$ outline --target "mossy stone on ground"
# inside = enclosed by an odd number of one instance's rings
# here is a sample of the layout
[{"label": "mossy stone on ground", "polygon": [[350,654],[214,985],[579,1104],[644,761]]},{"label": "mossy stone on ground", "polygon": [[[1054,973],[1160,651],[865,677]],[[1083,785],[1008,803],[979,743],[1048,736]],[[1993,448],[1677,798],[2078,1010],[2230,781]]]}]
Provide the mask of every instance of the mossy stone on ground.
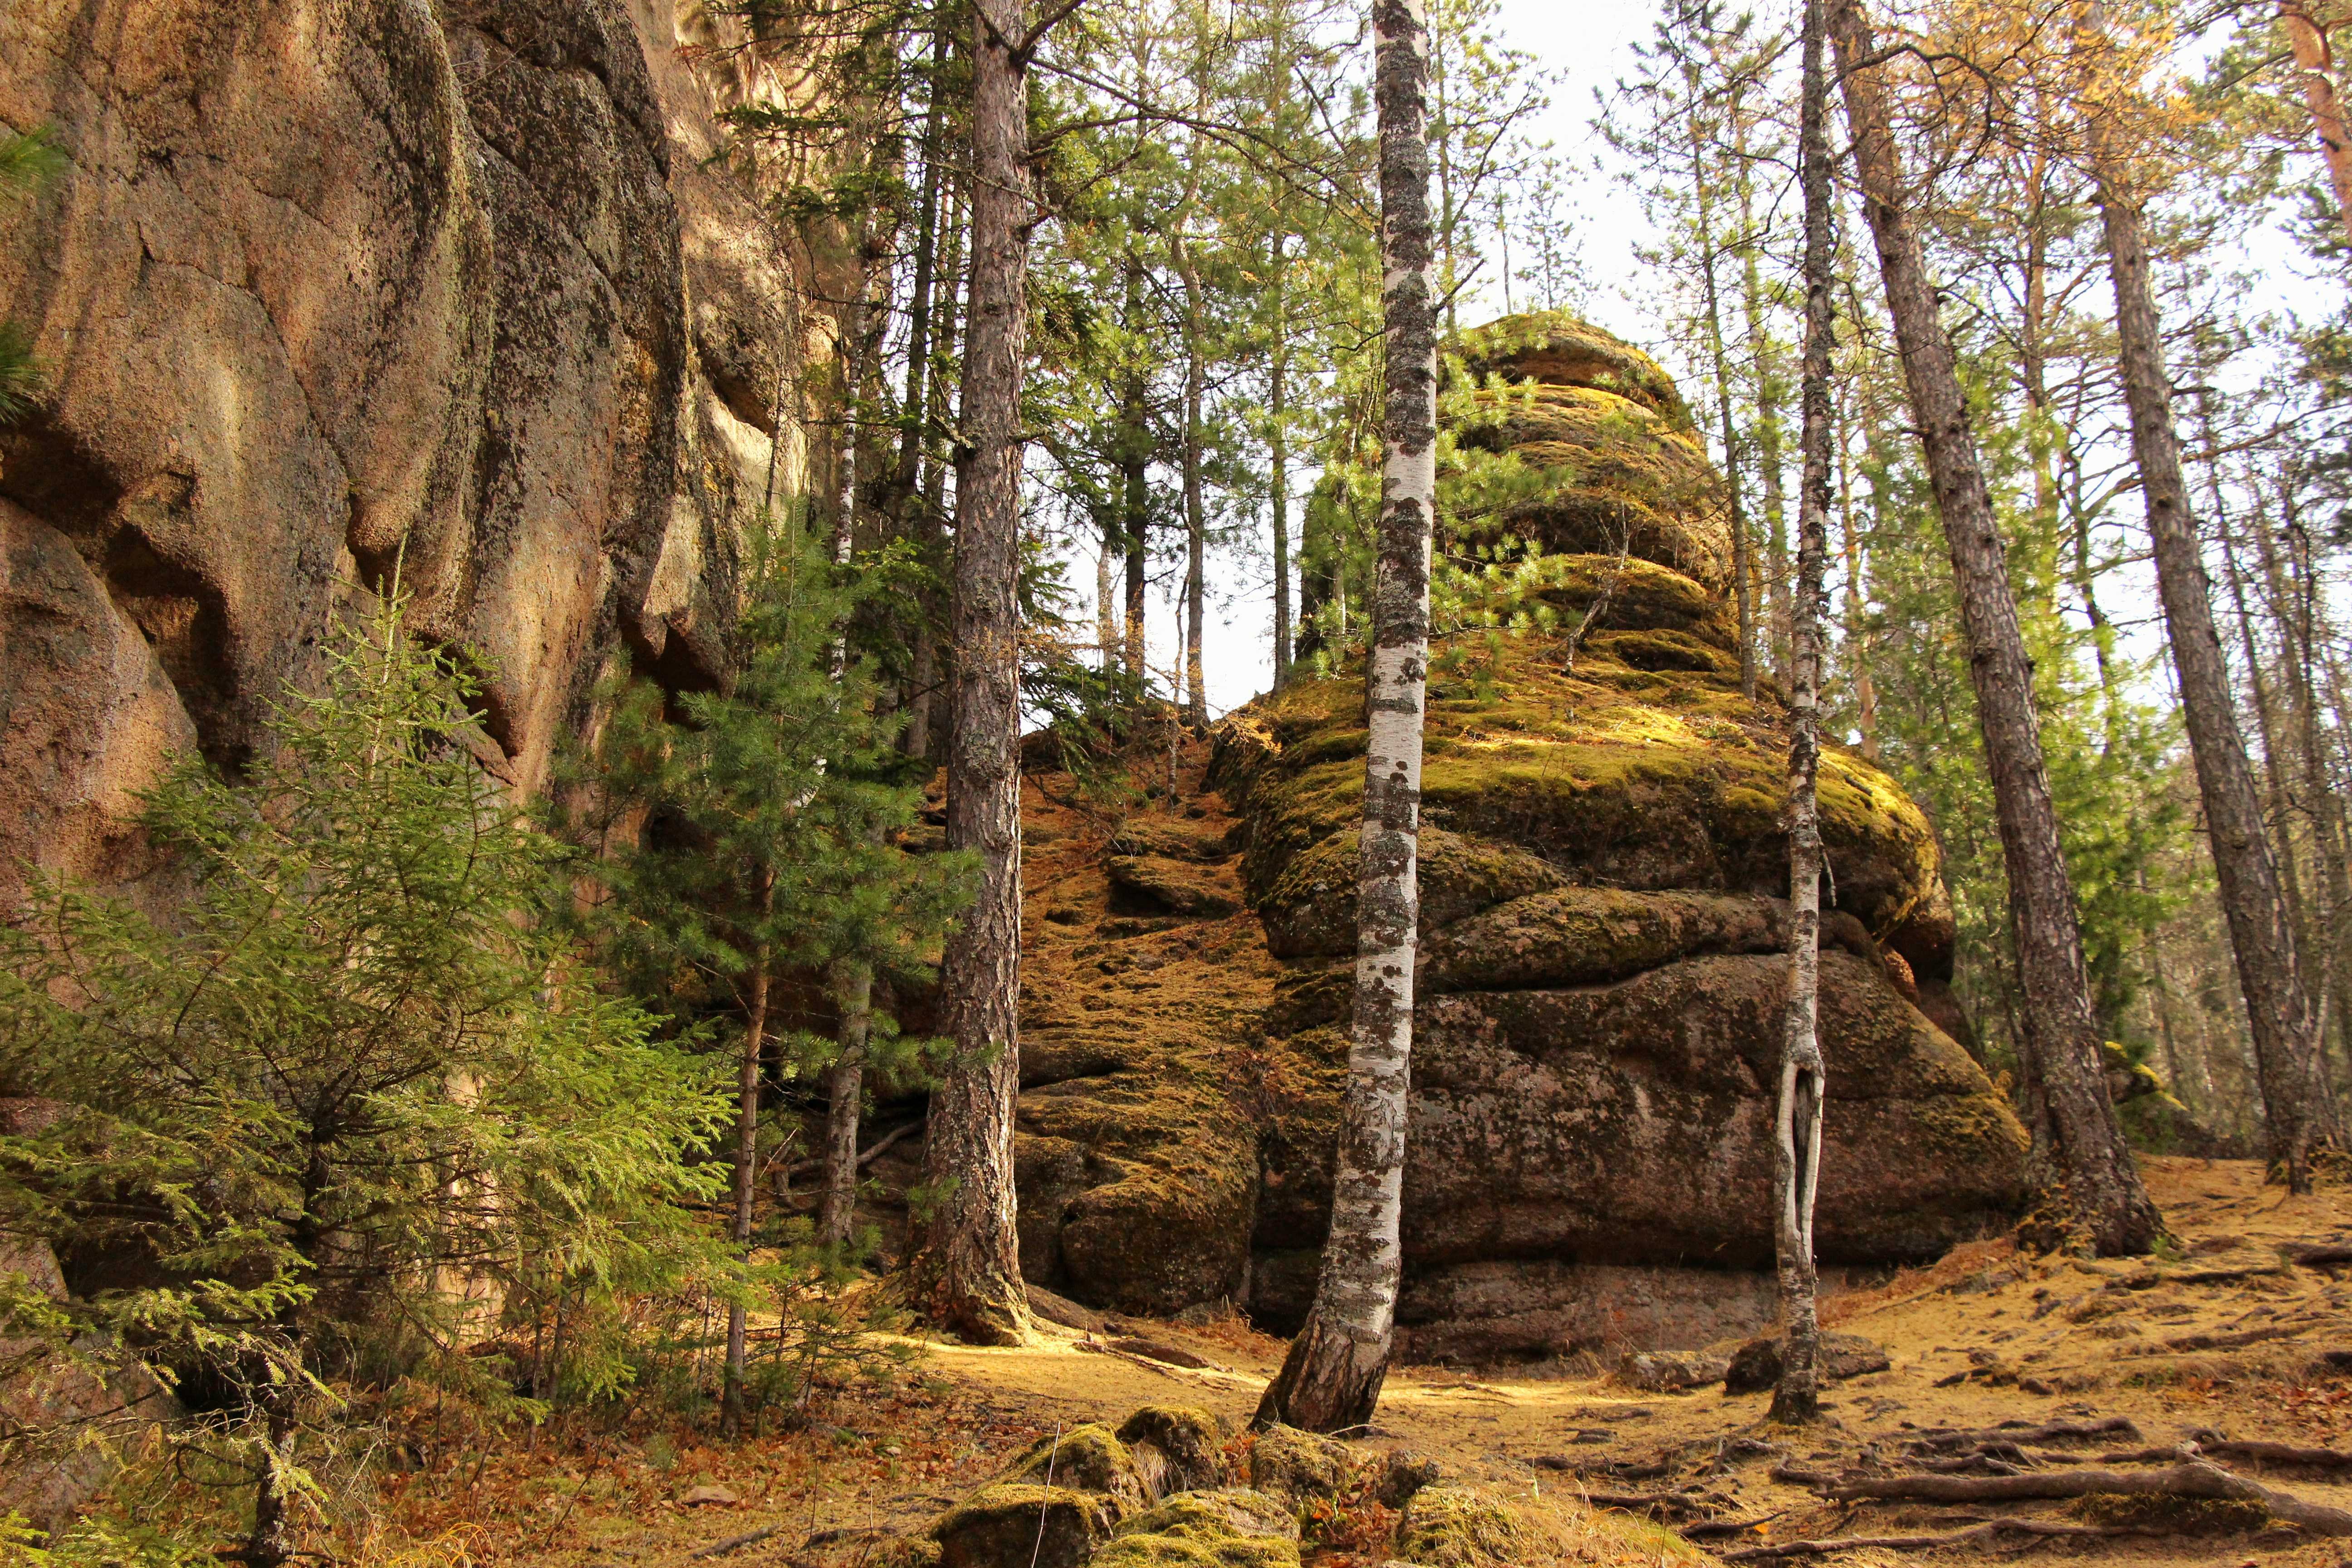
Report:
[{"label": "mossy stone on ground", "polygon": [[1509,1505],[1464,1487],[1441,1485],[1422,1489],[1408,1502],[1395,1534],[1397,1554],[1430,1568],[1521,1568],[1556,1559],[1563,1543],[1539,1521]]},{"label": "mossy stone on ground", "polygon": [[1155,1568],[1163,1564],[1196,1564],[1205,1568],[1295,1568],[1299,1562],[1298,1526],[1293,1511],[1281,1500],[1253,1490],[1232,1489],[1180,1493],[1120,1525],[1113,1541],[1092,1561],[1110,1568]]},{"label": "mossy stone on ground", "polygon": [[1100,1494],[1112,1500],[1122,1514],[1149,1501],[1148,1490],[1135,1458],[1108,1425],[1091,1422],[1040,1440],[1017,1457],[998,1475],[998,1484],[1026,1483]]},{"label": "mossy stone on ground", "polygon": [[1069,1488],[1001,1482],[985,1487],[936,1521],[928,1532],[940,1547],[940,1568],[1081,1568],[1109,1536],[1118,1513],[1109,1498]]},{"label": "mossy stone on ground", "polygon": [[1249,1456],[1251,1487],[1303,1503],[1335,1498],[1347,1487],[1356,1462],[1354,1455],[1346,1446],[1329,1437],[1278,1425],[1257,1434]]},{"label": "mossy stone on ground", "polygon": [[1193,859],[1151,855],[1112,855],[1105,861],[1113,890],[1111,908],[1115,914],[1181,914],[1211,919],[1227,917],[1241,909],[1241,900],[1229,874]]},{"label": "mossy stone on ground", "polygon": [[1121,1523],[1117,1534],[1160,1533],[1194,1536],[1232,1535],[1275,1537],[1295,1542],[1301,1536],[1296,1508],[1286,1500],[1251,1488],[1223,1488],[1184,1490],[1171,1495],[1154,1507]]},{"label": "mossy stone on ground", "polygon": [[1223,1478],[1223,1447],[1225,1432],[1213,1415],[1192,1406],[1146,1405],[1133,1412],[1118,1428],[1118,1437],[1127,1445],[1158,1494],[1187,1493],[1217,1487]]}]

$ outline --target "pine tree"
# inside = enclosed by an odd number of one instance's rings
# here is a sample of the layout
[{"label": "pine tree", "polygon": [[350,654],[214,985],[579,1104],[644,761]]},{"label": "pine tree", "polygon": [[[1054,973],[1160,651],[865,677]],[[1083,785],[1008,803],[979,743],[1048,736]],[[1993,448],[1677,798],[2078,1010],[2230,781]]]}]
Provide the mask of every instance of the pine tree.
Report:
[{"label": "pine tree", "polygon": [[[844,660],[842,640],[858,608],[895,592],[894,557],[856,574],[792,529],[763,527],[751,541],[730,684],[723,690],[668,696],[649,684],[624,679],[606,689],[612,710],[578,768],[590,805],[573,828],[599,847],[589,923],[610,963],[688,1026],[715,1014],[739,1018],[730,1239],[746,1258],[754,1241],[761,1115],[771,1074],[786,1080],[870,1064],[907,1070],[913,1049],[852,993],[834,1037],[775,1029],[773,999],[785,979],[855,971],[925,981],[934,949],[962,896],[966,858],[908,855],[895,841],[919,812],[921,768],[896,748],[901,716],[881,714],[869,665]],[[745,1416],[746,1313],[752,1295],[747,1273],[730,1300],[722,1400],[730,1426]],[[835,1219],[821,1240],[844,1241],[850,1194],[838,1173],[826,1185]],[[843,1089],[852,1144],[849,1177],[855,1181],[855,1084]]]},{"label": "pine tree", "polygon": [[673,1289],[709,1260],[688,1206],[716,1196],[712,1167],[693,1163],[722,1128],[725,1102],[703,1061],[660,1038],[654,1016],[604,990],[560,919],[573,857],[516,808],[463,743],[479,733],[457,661],[416,641],[396,595],[336,632],[319,695],[286,694],[267,721],[268,743],[239,786],[185,759],[145,800],[142,822],[188,894],[165,918],[87,889],[38,881],[0,935],[0,1078],[54,1104],[47,1127],[0,1140],[0,1236],[119,1260],[110,1287],[55,1303],[22,1286],[0,1303],[0,1334],[230,1394],[221,1420],[167,1431],[252,1475],[252,1524],[240,1560],[270,1568],[293,1557],[319,1420],[339,1405],[331,1385],[368,1357],[466,1382],[490,1373],[467,1350],[557,1297],[572,1303],[570,1363],[530,1369],[540,1395],[566,1382],[608,1392],[628,1376],[624,1363],[596,1358],[594,1325],[620,1292]]}]

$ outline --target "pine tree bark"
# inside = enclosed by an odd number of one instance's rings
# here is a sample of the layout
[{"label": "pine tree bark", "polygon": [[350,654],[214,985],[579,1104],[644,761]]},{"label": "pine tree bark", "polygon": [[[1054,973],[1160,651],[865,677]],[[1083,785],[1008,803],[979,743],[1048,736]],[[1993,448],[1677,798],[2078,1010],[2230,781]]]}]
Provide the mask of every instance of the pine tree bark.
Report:
[{"label": "pine tree bark", "polygon": [[1722,321],[1713,218],[1712,184],[1705,164],[1705,143],[1697,111],[1702,87],[1696,56],[1685,61],[1686,119],[1707,333],[1718,411],[1730,533],[1741,691],[1751,700],[1757,691],[1756,611],[1751,556],[1752,545],[1742,490],[1731,372]]},{"label": "pine tree bark", "polygon": [[1286,237],[1276,235],[1273,247],[1272,286],[1275,296],[1276,330],[1269,367],[1269,478],[1274,580],[1274,686],[1278,689],[1288,682],[1292,655],[1292,610],[1288,515],[1289,484],[1286,416],[1288,340]]},{"label": "pine tree bark", "polygon": [[1256,1420],[1330,1431],[1365,1423],[1376,1408],[1391,1350],[1402,1263],[1400,1221],[1412,1030],[1417,920],[1417,838],[1430,610],[1429,571],[1436,484],[1436,294],[1429,200],[1428,38],[1425,0],[1372,0],[1384,272],[1384,468],[1369,664],[1369,737],[1359,892],[1359,940],[1350,1051],[1328,1233],[1310,1313],[1259,1405]]},{"label": "pine tree bark", "polygon": [[1797,576],[1791,605],[1789,790],[1790,985],[1784,1018],[1775,1145],[1776,1247],[1783,1341],[1781,1367],[1769,1414],[1774,1422],[1802,1425],[1819,1417],[1819,1328],[1813,1224],[1822,1134],[1825,1067],[1818,1038],[1820,904],[1823,849],[1819,819],[1820,691],[1826,601],[1827,517],[1831,497],[1832,224],[1822,0],[1808,0],[1803,12],[1799,171],[1803,193],[1803,339],[1800,396],[1801,473]]},{"label": "pine tree bark", "polygon": [[1021,395],[1024,377],[1028,233],[1032,223],[1024,6],[1016,0],[974,0],[971,65],[971,268],[961,409],[965,443],[958,455],[957,521],[951,610],[953,721],[948,756],[947,844],[971,852],[980,866],[976,899],[945,946],[941,973],[944,1021],[953,1052],[929,1098],[922,1200],[914,1217],[907,1269],[908,1306],[931,1324],[978,1343],[1021,1343],[1031,1331],[1016,1245],[1013,1141],[1018,1079],[1017,1017],[1021,879],[1018,610]]},{"label": "pine tree bark", "polygon": [[2338,220],[2352,241],[2352,142],[2335,83],[2332,48],[2325,30],[2316,24],[2304,0],[2283,0],[2277,11],[2295,60],[2298,78],[2315,135],[2327,166],[2331,188],[2338,207]]},{"label": "pine tree bark", "polygon": [[1870,26],[1857,0],[1829,0],[1827,22],[1843,80],[1856,165],[1913,409],[1947,536],[2002,844],[2018,957],[2025,1065],[2048,1112],[2056,1171],[2071,1211],[2067,1221],[2101,1255],[2144,1254],[2162,1233],[2160,1218],[2133,1163],[2105,1085],[2074,892],[2065,864],[2032,689],[2032,668],[1958,373],[1919,238],[1903,200],[1899,161]]},{"label": "pine tree bark", "polygon": [[1186,268],[1187,321],[1187,347],[1181,464],[1187,544],[1185,602],[1187,616],[1184,700],[1191,724],[1198,731],[1208,723],[1202,655],[1205,588],[1205,510],[1202,416],[1205,372],[1200,338],[1197,279]]},{"label": "pine tree bark", "polygon": [[2295,1194],[2308,1191],[2318,1023],[2302,982],[2294,925],[2283,892],[2218,637],[2200,542],[2188,499],[2140,216],[2095,116],[2090,132],[2117,320],[2122,379],[2171,650],[2221,894],[2254,1044],[2270,1164]]},{"label": "pine tree bark", "polygon": [[[731,1173],[733,1209],[729,1235],[740,1259],[747,1262],[753,1231],[762,1067],[771,983],[765,953],[755,956],[747,988],[745,1031],[738,1066],[738,1117]],[[747,1342],[746,1306],[740,1300],[729,1304],[722,1380],[722,1423],[729,1433],[740,1433],[746,1415],[743,1393]],[[758,896],[764,906],[772,887],[772,871],[761,870]]]},{"label": "pine tree bark", "polygon": [[853,1240],[858,1179],[858,1139],[862,1110],[864,1063],[871,1029],[872,967],[865,963],[845,962],[835,965],[831,983],[839,1016],[836,1037],[839,1055],[824,1078],[827,1102],[824,1174],[815,1237],[821,1245],[845,1250]]}]

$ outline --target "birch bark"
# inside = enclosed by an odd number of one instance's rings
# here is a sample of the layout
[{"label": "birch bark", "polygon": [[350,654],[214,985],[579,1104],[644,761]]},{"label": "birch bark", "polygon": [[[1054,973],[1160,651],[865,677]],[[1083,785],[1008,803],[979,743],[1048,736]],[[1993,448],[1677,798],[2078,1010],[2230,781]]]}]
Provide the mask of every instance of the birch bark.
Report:
[{"label": "birch bark", "polygon": [[1257,1422],[1329,1431],[1363,1424],[1376,1408],[1391,1351],[1402,1261],[1400,1223],[1413,1009],[1417,902],[1417,838],[1430,607],[1429,565],[1436,479],[1436,301],[1427,122],[1428,38],[1425,0],[1372,0],[1384,270],[1384,468],[1369,664],[1369,739],[1360,874],[1359,942],[1349,1076],[1339,1144],[1331,1221],[1312,1308],[1257,1411]]},{"label": "birch bark", "polygon": [[1774,1422],[1802,1424],[1819,1417],[1817,1279],[1813,1224],[1822,1131],[1825,1068],[1818,1039],[1820,901],[1823,851],[1818,812],[1819,706],[1831,479],[1832,225],[1822,0],[1806,0],[1803,26],[1799,171],[1803,193],[1803,335],[1800,395],[1801,463],[1797,577],[1790,606],[1790,734],[1789,763],[1790,984],[1786,1008],[1776,1125],[1776,1247],[1783,1338],[1781,1370],[1769,1413]]}]

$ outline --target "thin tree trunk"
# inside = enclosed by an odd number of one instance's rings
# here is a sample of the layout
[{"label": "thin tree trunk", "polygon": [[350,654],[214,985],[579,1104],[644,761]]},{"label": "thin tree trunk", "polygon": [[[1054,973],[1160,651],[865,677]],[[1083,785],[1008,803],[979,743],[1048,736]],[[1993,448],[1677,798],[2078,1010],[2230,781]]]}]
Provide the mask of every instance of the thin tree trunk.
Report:
[{"label": "thin tree trunk", "polygon": [[2332,49],[2326,32],[2315,24],[2303,0],[2281,0],[2279,16],[2295,58],[2297,73],[2313,127],[2327,165],[2331,187],[2347,239],[2352,239],[2352,144],[2334,82]]},{"label": "thin tree trunk", "polygon": [[2195,522],[2189,512],[2139,213],[2105,153],[2105,138],[2095,117],[2090,129],[2117,318],[2122,378],[2164,609],[2223,909],[2227,917],[2255,1047],[2270,1163],[2295,1194],[2308,1191],[2316,1020],[2302,982],[2293,920],[2283,895],[2216,630]]},{"label": "thin tree trunk", "polygon": [[[1150,673],[1147,662],[1146,608],[1148,581],[1149,466],[1151,447],[1144,378],[1140,370],[1130,370],[1123,393],[1120,432],[1121,506],[1125,552],[1126,665],[1139,694],[1149,689]],[[1127,260],[1127,327],[1131,335],[1143,332],[1142,273],[1139,258],[1131,250]]]},{"label": "thin tree trunk", "polygon": [[1031,226],[1024,8],[1017,0],[975,0],[971,51],[971,278],[961,413],[965,444],[959,455],[953,599],[953,724],[950,742],[946,841],[978,860],[977,898],[945,945],[941,974],[944,1021],[954,1049],[929,1099],[924,1172],[928,1200],[914,1219],[908,1269],[909,1306],[930,1323],[980,1343],[1020,1343],[1030,1332],[1015,1237],[1013,1141],[1018,1083],[1017,1023],[1021,870],[1017,599],[1027,244]]},{"label": "thin tree trunk", "polygon": [[1183,267],[1186,304],[1186,356],[1181,463],[1187,543],[1185,597],[1187,617],[1183,700],[1194,729],[1205,727],[1207,716],[1203,670],[1205,507],[1202,468],[1202,410],[1205,374],[1202,352],[1198,279],[1186,257]]},{"label": "thin tree trunk", "polygon": [[[924,591],[911,659],[911,678],[916,695],[904,748],[908,755],[937,763],[950,725],[949,700],[940,669],[938,629],[940,622],[936,594]],[[961,250],[962,205],[951,187],[942,224],[947,245],[938,272],[946,284],[937,302],[939,319],[932,334],[941,363],[954,360],[960,326],[959,310],[966,285]],[[915,532],[926,564],[938,564],[945,547],[943,525],[946,467],[927,433],[920,465],[922,475]],[[930,431],[948,428],[950,411],[945,375],[927,375],[927,426]]]},{"label": "thin tree trunk", "polygon": [[1752,360],[1756,392],[1758,462],[1766,529],[1766,569],[1763,599],[1773,664],[1778,673],[1787,674],[1790,634],[1789,579],[1782,468],[1780,374],[1772,347],[1760,266],[1762,245],[1754,222],[1748,135],[1749,123],[1735,97],[1730,111],[1737,162],[1735,180],[1741,225],[1742,305]]},{"label": "thin tree trunk", "polygon": [[918,493],[919,458],[923,444],[930,353],[931,300],[937,268],[937,242],[941,191],[941,138],[945,95],[941,83],[949,39],[944,26],[934,35],[931,58],[930,99],[919,147],[924,161],[908,304],[908,331],[905,386],[901,403],[899,440],[896,466],[879,506],[894,536],[904,528],[907,509]]},{"label": "thin tree trunk", "polygon": [[1731,371],[1721,318],[1711,196],[1713,186],[1706,170],[1697,106],[1702,88],[1695,57],[1685,66],[1688,132],[1708,339],[1718,410],[1730,532],[1741,691],[1751,700],[1757,691],[1756,617],[1752,576],[1750,531],[1742,494]]},{"label": "thin tree trunk", "polygon": [[1113,586],[1113,564],[1118,552],[1117,526],[1106,521],[1098,544],[1096,577],[1098,661],[1100,669],[1107,675],[1118,667],[1119,639],[1118,607]]},{"label": "thin tree trunk", "polygon": [[1349,1061],[1328,1237],[1309,1316],[1259,1405],[1256,1420],[1330,1431],[1365,1423],[1376,1408],[1390,1354],[1402,1267],[1401,1205],[1412,1030],[1417,917],[1417,838],[1430,607],[1430,552],[1436,486],[1436,300],[1429,203],[1428,41],[1424,0],[1374,0],[1375,100],[1379,127],[1384,279],[1384,467],[1370,668],[1370,717],[1364,814],[1360,848],[1359,941]]},{"label": "thin tree trunk", "polygon": [[1289,488],[1286,402],[1288,364],[1286,273],[1286,237],[1275,237],[1272,286],[1275,293],[1276,337],[1270,360],[1269,388],[1269,479],[1272,529],[1274,586],[1274,686],[1278,689],[1288,681],[1292,655],[1292,610],[1288,515]]},{"label": "thin tree trunk", "polygon": [[[730,1234],[739,1259],[747,1263],[753,1228],[762,1066],[771,982],[765,953],[756,954],[749,978],[745,1028],[738,1071],[738,1118],[732,1163],[733,1211]],[[746,1349],[746,1307],[740,1300],[729,1305],[722,1391],[722,1421],[729,1433],[740,1433],[745,1416],[743,1388]],[[763,907],[772,886],[772,872],[761,870],[758,895]]]},{"label": "thin tree trunk", "polygon": [[836,1037],[839,1055],[824,1079],[827,1100],[824,1177],[815,1237],[820,1244],[845,1251],[852,1243],[858,1184],[858,1143],[863,1092],[863,1068],[871,1026],[872,967],[865,963],[845,962],[834,966],[833,989],[839,1015]]},{"label": "thin tree trunk", "polygon": [[2074,893],[2065,865],[2032,697],[2032,671],[2006,568],[2005,545],[1994,521],[1950,343],[1942,326],[1920,239],[1905,207],[1892,121],[1876,73],[1872,31],[1856,0],[1829,0],[1828,25],[1841,69],[1857,167],[1908,389],[1950,552],[2003,849],[2019,963],[2026,1067],[2048,1110],[2058,1172],[2073,1210],[2068,1219],[2102,1255],[2145,1253],[2162,1233],[2160,1218],[2134,1166],[2105,1085]]},{"label": "thin tree trunk", "polygon": [[1818,1037],[1820,900],[1823,851],[1818,814],[1819,699],[1826,601],[1827,518],[1831,486],[1832,224],[1822,0],[1806,0],[1803,26],[1799,165],[1804,208],[1804,319],[1800,405],[1801,466],[1797,583],[1792,605],[1789,773],[1790,987],[1786,1009],[1776,1126],[1776,1247],[1784,1345],[1770,1415],[1777,1423],[1801,1424],[1817,1419],[1819,1331],[1813,1225],[1822,1143],[1825,1068]]},{"label": "thin tree trunk", "polygon": [[1880,758],[1877,693],[1864,637],[1865,617],[1862,588],[1863,561],[1853,511],[1848,437],[1842,429],[1837,444],[1839,470],[1838,489],[1842,530],[1842,552],[1844,565],[1843,623],[1846,657],[1851,665],[1857,711],[1860,755],[1875,763]]}]

